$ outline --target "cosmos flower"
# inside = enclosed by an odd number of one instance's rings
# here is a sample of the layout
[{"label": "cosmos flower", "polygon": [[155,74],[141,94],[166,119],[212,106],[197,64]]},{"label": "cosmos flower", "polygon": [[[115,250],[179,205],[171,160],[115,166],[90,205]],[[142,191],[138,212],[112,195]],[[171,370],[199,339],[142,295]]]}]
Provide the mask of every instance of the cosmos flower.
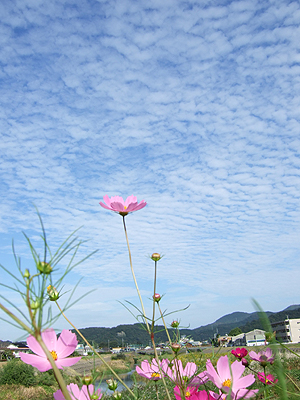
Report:
[{"label": "cosmos flower", "polygon": [[[100,400],[102,396],[100,389],[95,390],[94,392],[94,385],[89,385],[87,390],[87,386],[85,384],[80,390],[77,384],[75,384],[71,383],[71,384],[67,386],[67,388],[70,394],[72,400],[88,400],[92,399],[96,400]],[[65,400],[65,398],[61,390],[57,390],[53,395],[55,400]],[[89,397],[88,390],[90,394],[90,396]]]},{"label": "cosmos flower", "polygon": [[[54,330],[51,328],[42,332],[41,337],[53,358],[58,368],[61,369],[64,367],[73,365],[81,359],[81,357],[65,358],[74,352],[78,343],[75,334],[68,330],[62,330],[58,341]],[[46,355],[40,345],[34,337],[31,334],[27,339],[28,347],[36,354],[27,354],[20,351],[20,357],[22,361],[35,367],[41,372],[44,372],[52,368],[51,364],[48,360]]]},{"label": "cosmos flower", "polygon": [[163,368],[164,372],[169,378],[171,380],[176,384],[181,386],[183,383],[187,383],[192,386],[194,386],[202,384],[208,379],[205,372],[195,375],[198,369],[197,365],[193,362],[187,362],[185,368],[183,368],[182,361],[177,359],[176,359],[170,364],[164,364]]},{"label": "cosmos flower", "polygon": [[269,363],[271,364],[274,362],[275,358],[275,357],[273,354],[271,349],[269,348],[268,347],[265,351],[261,351],[258,353],[251,351],[249,353],[250,358],[253,360],[260,362],[260,363],[262,366],[266,366],[268,362]]},{"label": "cosmos flower", "polygon": [[262,372],[257,374],[259,380],[266,385],[270,385],[274,384],[278,382],[278,379],[274,379],[276,378],[271,374],[265,375],[266,374]]},{"label": "cosmos flower", "polygon": [[[148,360],[145,360],[141,362],[141,368],[138,366],[136,366],[136,372],[141,376],[151,380],[155,380],[156,381],[161,379],[161,372],[157,363],[156,359],[152,359],[151,365]],[[164,369],[164,365],[169,363],[169,361],[165,359],[163,359],[160,363],[161,370],[163,370]]]},{"label": "cosmos flower", "polygon": [[254,396],[257,390],[250,390],[245,388],[251,385],[255,382],[255,378],[253,374],[251,374],[241,377],[245,369],[245,367],[239,361],[235,361],[230,366],[229,360],[227,355],[219,358],[217,362],[217,372],[212,364],[210,360],[208,360],[206,366],[207,368],[206,373],[209,379],[220,389],[221,393],[228,393],[231,389],[231,394],[234,399],[244,398],[242,397],[248,398]]},{"label": "cosmos flower", "polygon": [[240,360],[245,357],[247,356],[248,352],[245,348],[236,348],[236,349],[231,351],[231,352],[234,356]]},{"label": "cosmos flower", "polygon": [[100,202],[100,205],[104,208],[118,213],[123,216],[127,215],[130,212],[136,211],[141,209],[145,207],[147,203],[143,200],[139,203],[137,201],[137,197],[133,196],[134,195],[127,197],[125,203],[122,197],[118,196],[114,196],[110,198],[106,195],[103,197],[105,204],[102,202]]}]

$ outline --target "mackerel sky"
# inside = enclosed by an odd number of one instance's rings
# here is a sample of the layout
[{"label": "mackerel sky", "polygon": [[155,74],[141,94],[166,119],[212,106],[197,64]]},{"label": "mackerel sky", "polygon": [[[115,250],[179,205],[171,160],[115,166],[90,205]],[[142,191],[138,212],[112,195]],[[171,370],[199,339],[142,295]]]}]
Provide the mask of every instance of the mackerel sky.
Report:
[{"label": "mackerel sky", "polygon": [[[93,326],[111,326],[135,322],[134,318],[119,302],[129,301],[139,305],[131,275],[121,216],[99,207],[104,194],[126,197],[133,194],[148,203],[145,208],[126,217],[134,268],[146,307],[150,316],[154,265],[148,256],[156,251],[164,255],[158,266],[157,292],[164,295],[161,308],[171,311],[190,305],[189,309],[167,317],[167,324],[177,317],[184,326],[194,328],[214,321],[223,315],[236,311],[255,311],[250,299],[255,298],[265,310],[279,311],[291,304],[299,304],[300,186],[300,5],[298,1],[279,0],[211,1],[150,0],[68,1],[12,0],[0,3],[0,98],[1,154],[0,263],[13,273],[17,273],[11,247],[12,238],[23,269],[35,270],[23,232],[31,238],[42,256],[41,231],[34,205],[38,208],[44,222],[50,247],[55,250],[70,233],[81,226],[77,237],[86,241],[79,252],[78,260],[98,248],[97,253],[76,268],[66,279],[63,291],[71,290],[81,277],[76,296],[95,290],[69,310],[68,316],[79,328]],[[22,337],[22,332],[1,321],[0,339],[15,339]],[[17,294],[3,287],[0,294],[17,306],[21,304]],[[0,270],[0,283],[12,285],[11,276]],[[59,330],[70,326],[61,318],[54,327]],[[55,276],[64,271],[66,263],[61,262]]]}]

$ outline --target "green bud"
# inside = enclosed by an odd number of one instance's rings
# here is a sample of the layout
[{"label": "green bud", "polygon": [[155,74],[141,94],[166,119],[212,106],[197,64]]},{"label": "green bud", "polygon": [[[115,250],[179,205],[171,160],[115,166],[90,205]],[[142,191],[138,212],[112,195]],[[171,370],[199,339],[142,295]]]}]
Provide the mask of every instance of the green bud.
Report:
[{"label": "green bud", "polygon": [[50,264],[45,262],[41,262],[39,261],[37,265],[37,269],[42,273],[47,275],[51,273],[52,272],[52,268]]},{"label": "green bud", "polygon": [[175,320],[171,323],[171,327],[173,328],[177,328],[179,326],[179,322]]},{"label": "green bud", "polygon": [[87,385],[87,386],[93,383],[93,377],[91,376],[85,376],[81,378],[81,380],[83,384],[83,385]]},{"label": "green bud", "polygon": [[31,309],[33,310],[37,310],[39,307],[39,301],[32,301],[30,304]]},{"label": "green bud", "polygon": [[162,258],[160,254],[158,253],[153,253],[151,257],[152,260],[154,261],[158,261]]},{"label": "green bud", "polygon": [[95,394],[90,395],[90,399],[93,400],[99,400],[100,398],[98,394],[97,393],[93,393]]},{"label": "green bud", "polygon": [[47,287],[47,291],[49,298],[50,301],[54,301],[58,300],[58,299],[60,296],[58,292],[54,286],[50,285]]},{"label": "green bud", "polygon": [[113,379],[108,379],[107,381],[106,379],[107,386],[108,384],[108,389],[112,391],[115,391],[117,389],[118,383],[118,382]]},{"label": "green bud", "polygon": [[113,396],[116,400],[121,400],[122,396],[123,395],[119,392],[115,392],[114,391]]},{"label": "green bud", "polygon": [[30,273],[28,269],[25,269],[24,275],[23,273],[24,278],[28,278],[27,279],[30,277]]},{"label": "green bud", "polygon": [[172,343],[171,345],[171,349],[172,349],[174,353],[178,353],[181,347],[181,345],[177,343]]}]

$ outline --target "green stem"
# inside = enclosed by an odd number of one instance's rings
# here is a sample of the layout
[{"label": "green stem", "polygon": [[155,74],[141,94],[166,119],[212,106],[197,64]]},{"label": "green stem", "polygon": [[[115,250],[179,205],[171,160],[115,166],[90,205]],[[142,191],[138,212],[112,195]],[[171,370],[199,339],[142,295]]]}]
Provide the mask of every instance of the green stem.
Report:
[{"label": "green stem", "polygon": [[155,299],[156,287],[157,271],[157,261],[155,261],[155,265],[154,282],[154,286],[153,303],[153,312],[151,328],[151,332],[152,334],[154,330],[155,316],[155,303],[156,303]]},{"label": "green stem", "polygon": [[34,335],[34,333],[30,327],[29,327],[25,324],[16,316],[11,312],[4,306],[0,303],[0,308],[12,319],[16,322],[26,331],[31,335]]},{"label": "green stem", "polygon": [[135,399],[137,398],[133,392],[131,390],[122,380],[116,373],[112,368],[98,352],[97,353],[93,347],[82,334],[72,323],[66,316],[57,302],[56,300],[56,304],[60,311],[62,315],[75,330],[95,354],[99,357],[104,364],[112,373],[118,380],[130,393]]},{"label": "green stem", "polygon": [[161,318],[163,322],[165,329],[170,345],[171,345],[171,340],[166,324],[164,319],[163,314],[160,307],[159,303],[158,302],[158,307],[160,312]]},{"label": "green stem", "polygon": [[147,329],[147,330],[150,335],[150,328],[148,322],[146,318],[146,315],[142,299],[138,286],[134,271],[132,263],[132,259],[131,254],[128,237],[126,227],[125,221],[125,217],[123,214],[122,219],[123,217],[123,223],[125,234],[127,245],[128,248],[130,265],[133,278],[136,288],[139,298],[142,309],[143,315]]}]

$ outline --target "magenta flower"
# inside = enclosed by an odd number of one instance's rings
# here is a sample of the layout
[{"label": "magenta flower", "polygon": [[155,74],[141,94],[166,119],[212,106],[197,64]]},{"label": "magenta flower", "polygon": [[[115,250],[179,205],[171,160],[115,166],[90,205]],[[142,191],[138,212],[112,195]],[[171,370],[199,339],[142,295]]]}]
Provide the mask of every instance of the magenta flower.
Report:
[{"label": "magenta flower", "polygon": [[100,201],[100,205],[104,208],[118,213],[123,216],[127,215],[130,212],[136,211],[141,209],[145,207],[147,203],[143,200],[139,203],[137,201],[137,197],[133,196],[134,195],[127,197],[125,203],[122,197],[118,196],[116,196],[109,198],[107,194],[103,198],[106,204]]},{"label": "magenta flower", "polygon": [[[67,388],[70,394],[72,400],[89,400],[92,398],[88,395],[96,395],[99,397],[93,396],[93,399],[97,400],[101,399],[102,395],[100,389],[94,390],[94,385],[89,385],[87,390],[87,386],[85,384],[80,390],[78,386],[78,385],[71,383],[71,384],[67,386]],[[65,398],[61,390],[57,390],[53,395],[55,400],[65,400]]]},{"label": "magenta flower", "polygon": [[236,348],[236,350],[232,350],[231,352],[234,356],[240,360],[245,357],[247,356],[248,352],[245,348]]},{"label": "magenta flower", "polygon": [[[68,330],[62,330],[58,341],[54,330],[50,328],[41,333],[42,339],[53,358],[57,367],[61,369],[66,366],[70,366],[79,361],[82,357],[65,358],[74,352],[78,343],[75,334]],[[52,367],[40,345],[34,337],[31,334],[27,339],[28,347],[36,354],[27,354],[20,351],[20,357],[22,361],[35,367],[41,372],[44,372],[52,368]]]},{"label": "magenta flower", "polygon": [[[141,368],[138,366],[136,366],[136,371],[139,375],[148,379],[156,381],[161,379],[161,372],[157,363],[156,359],[153,359],[150,365],[149,360],[145,360],[141,362]],[[161,370],[163,371],[164,367],[164,365],[169,363],[169,361],[165,359],[163,359],[160,363]]]},{"label": "magenta flower", "polygon": [[234,361],[230,366],[229,360],[227,355],[219,358],[217,362],[217,372],[212,364],[210,360],[208,360],[206,366],[207,368],[206,373],[209,379],[220,389],[221,393],[228,393],[231,389],[231,394],[234,399],[245,398],[253,397],[258,390],[250,390],[245,388],[251,385],[255,382],[255,378],[253,374],[251,374],[241,377],[245,369],[245,367],[238,361]]},{"label": "magenta flower", "polygon": [[274,384],[278,382],[278,379],[274,379],[276,378],[271,374],[265,375],[265,373],[258,373],[257,375],[259,380],[266,385],[270,385]]},{"label": "magenta flower", "polygon": [[271,349],[269,348],[268,348],[264,351],[262,351],[258,353],[251,351],[249,353],[250,358],[253,360],[260,362],[261,365],[265,367],[267,364],[268,363],[273,364],[275,357],[273,354]]}]

